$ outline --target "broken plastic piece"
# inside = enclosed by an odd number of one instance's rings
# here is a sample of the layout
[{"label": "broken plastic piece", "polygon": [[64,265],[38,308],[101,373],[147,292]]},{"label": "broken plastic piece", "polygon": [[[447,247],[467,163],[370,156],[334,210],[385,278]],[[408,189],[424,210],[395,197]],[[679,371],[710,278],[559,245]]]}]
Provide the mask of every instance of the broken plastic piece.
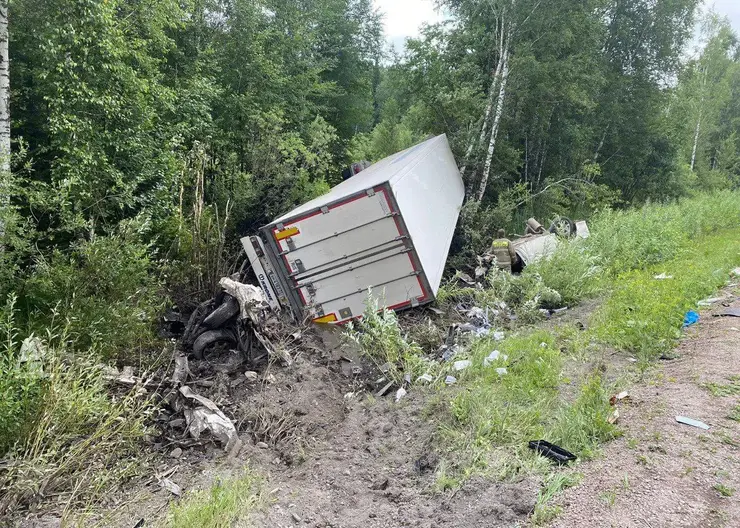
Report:
[{"label": "broken plastic piece", "polygon": [[445,383],[448,385],[452,385],[456,383],[457,381],[457,380],[454,376],[448,375],[445,379]]},{"label": "broken plastic piece", "polygon": [[683,424],[695,427],[706,430],[710,429],[710,426],[700,421],[691,418],[680,416],[676,416],[676,421]]},{"label": "broken plastic piece", "polygon": [[504,332],[500,331],[498,331],[493,333],[493,337],[495,341],[502,341],[505,337]]},{"label": "broken plastic piece", "polygon": [[430,374],[426,373],[418,377],[416,380],[417,383],[422,382],[430,383],[434,380]]},{"label": "broken plastic piece", "polygon": [[507,374],[508,372],[506,368],[496,368],[496,371],[499,376],[502,376]]},{"label": "broken plastic piece", "polygon": [[453,364],[453,368],[457,371],[461,371],[466,369],[471,366],[472,362],[469,360],[460,360],[462,361],[458,361]]},{"label": "broken plastic piece", "polygon": [[575,455],[560,447],[544,440],[537,441],[529,441],[529,448],[535,450],[540,454],[562,465],[577,459],[576,455]]},{"label": "broken plastic piece", "polygon": [[662,280],[673,279],[674,277],[665,273],[662,273],[662,274],[654,276],[655,279],[658,280]]},{"label": "broken plastic piece", "polygon": [[503,358],[504,361],[508,360],[508,355],[502,354],[497,350],[493,350],[483,361],[483,366],[486,367],[490,366],[493,362]]},{"label": "broken plastic piece", "polygon": [[403,388],[399,388],[396,393],[395,398],[396,403],[397,403],[407,395],[407,391]]},{"label": "broken plastic piece", "polygon": [[691,310],[686,313],[683,324],[683,328],[689,327],[695,324],[699,321],[700,317],[698,313],[692,310]]},{"label": "broken plastic piece", "polygon": [[186,398],[202,405],[193,409],[185,409],[184,413],[186,418],[188,431],[193,438],[198,440],[201,433],[206,430],[210,430],[214,437],[218,439],[225,447],[226,451],[230,451],[240,443],[237,432],[233,424],[210,399],[206,398],[195,393],[187,386],[180,387],[180,393]]}]

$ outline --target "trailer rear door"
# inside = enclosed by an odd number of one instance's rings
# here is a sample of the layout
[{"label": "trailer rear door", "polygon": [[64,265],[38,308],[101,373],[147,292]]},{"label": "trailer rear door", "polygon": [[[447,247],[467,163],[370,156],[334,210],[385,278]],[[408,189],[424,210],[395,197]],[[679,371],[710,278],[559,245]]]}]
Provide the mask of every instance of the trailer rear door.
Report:
[{"label": "trailer rear door", "polygon": [[266,227],[264,234],[279,256],[279,262],[292,294],[293,301],[304,314],[319,322],[342,323],[363,314],[368,284],[390,310],[432,301],[432,296],[405,226],[388,185],[383,184],[326,206]]}]

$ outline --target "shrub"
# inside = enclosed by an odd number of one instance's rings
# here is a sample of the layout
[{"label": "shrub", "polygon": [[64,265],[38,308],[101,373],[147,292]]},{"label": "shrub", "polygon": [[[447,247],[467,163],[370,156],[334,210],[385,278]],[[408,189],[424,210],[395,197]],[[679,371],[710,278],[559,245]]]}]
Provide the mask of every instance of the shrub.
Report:
[{"label": "shrub", "polygon": [[107,357],[122,352],[138,351],[152,344],[154,340],[153,324],[164,303],[163,292],[154,273],[147,246],[125,235],[112,235],[77,244],[69,253],[55,251],[49,259],[41,259],[24,286],[22,302],[27,311],[32,329],[43,335],[49,328],[62,323],[66,329],[66,337],[80,350],[94,349]]}]

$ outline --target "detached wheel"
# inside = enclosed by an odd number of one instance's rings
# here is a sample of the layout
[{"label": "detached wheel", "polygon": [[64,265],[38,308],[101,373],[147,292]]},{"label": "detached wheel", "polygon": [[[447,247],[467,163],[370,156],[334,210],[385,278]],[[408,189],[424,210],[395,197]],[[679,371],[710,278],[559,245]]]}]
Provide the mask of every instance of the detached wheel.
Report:
[{"label": "detached wheel", "polygon": [[549,229],[549,232],[567,238],[573,238],[576,234],[576,227],[573,221],[566,217],[557,217],[552,223]]},{"label": "detached wheel", "polygon": [[229,329],[217,329],[202,333],[195,341],[192,348],[194,356],[200,360],[204,360],[206,355],[206,350],[219,344],[228,345],[232,348],[236,348],[237,344],[237,338],[234,332]]}]

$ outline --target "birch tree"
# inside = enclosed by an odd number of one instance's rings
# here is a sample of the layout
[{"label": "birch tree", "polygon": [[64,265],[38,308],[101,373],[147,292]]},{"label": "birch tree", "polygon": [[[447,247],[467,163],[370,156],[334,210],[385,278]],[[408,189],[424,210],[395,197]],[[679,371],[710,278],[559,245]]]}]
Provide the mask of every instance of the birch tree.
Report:
[{"label": "birch tree", "polygon": [[11,147],[10,126],[10,84],[9,61],[9,36],[8,13],[8,0],[0,0],[0,237],[4,236],[4,225],[3,216],[9,203],[10,173],[10,151]]}]

